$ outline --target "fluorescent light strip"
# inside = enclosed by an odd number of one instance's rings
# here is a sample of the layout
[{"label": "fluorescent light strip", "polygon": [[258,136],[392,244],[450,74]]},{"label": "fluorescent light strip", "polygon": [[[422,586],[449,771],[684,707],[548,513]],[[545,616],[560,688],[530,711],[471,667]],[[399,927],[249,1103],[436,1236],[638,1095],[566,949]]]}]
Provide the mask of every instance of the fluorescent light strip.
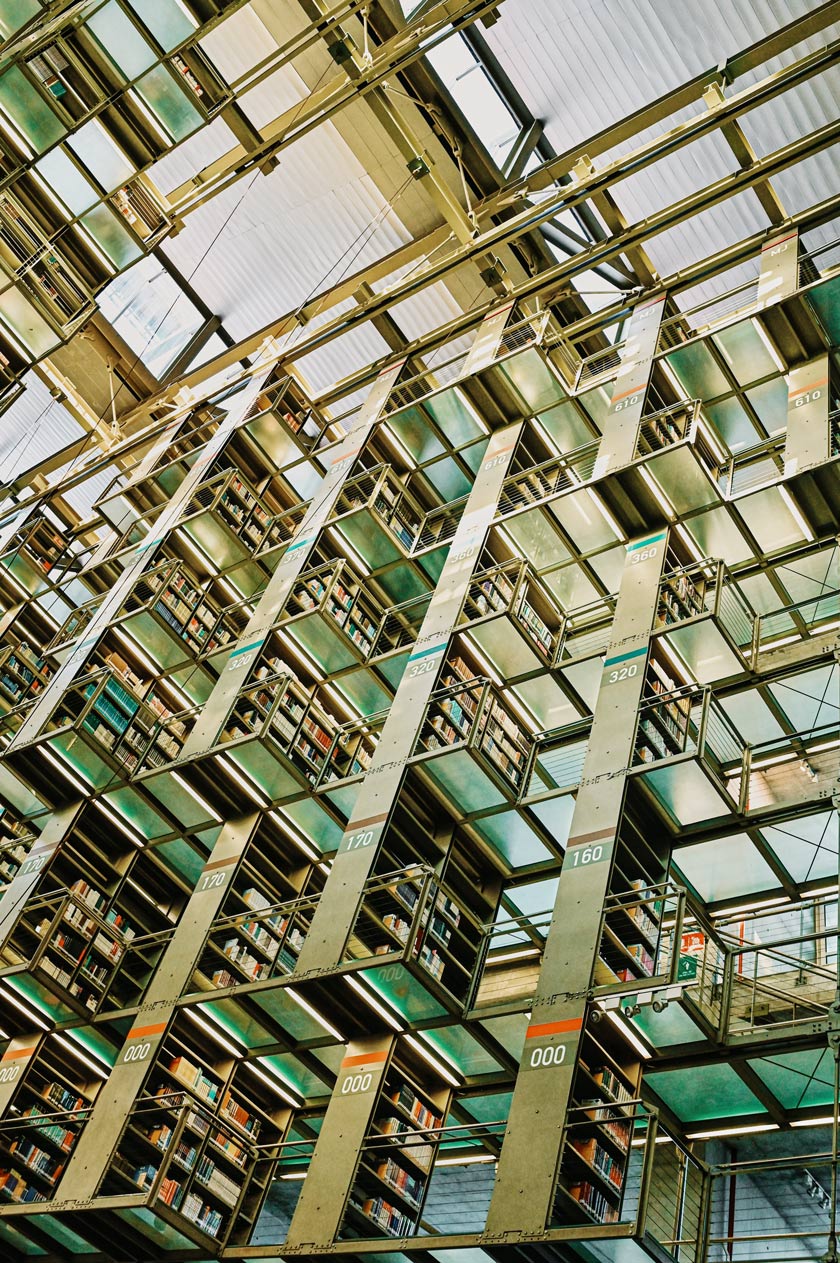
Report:
[{"label": "fluorescent light strip", "polygon": [[321,855],[303,839],[292,826],[290,822],[279,816],[276,810],[270,810],[268,815],[286,834],[291,842],[311,861],[316,863],[321,860]]},{"label": "fluorescent light strip", "polygon": [[383,1021],[392,1029],[401,1033],[404,1031],[404,1027],[389,1010],[352,976],[348,974],[344,978],[348,984]]},{"label": "fluorescent light strip", "polygon": [[239,786],[252,802],[261,808],[266,808],[270,805],[270,801],[258,788],[251,779],[237,769],[231,760],[225,755],[217,755],[217,761],[225,771]]},{"label": "fluorescent light strip", "polygon": [[155,677],[161,674],[162,669],[161,665],[152,661],[140,648],[134,640],[126,635],[119,627],[112,629],[117,637],[127,648],[129,653],[135,656],[151,675]]},{"label": "fluorescent light strip", "polygon": [[712,918],[717,918],[728,917],[743,913],[747,913],[773,907],[784,905],[790,902],[786,897],[779,897],[761,901],[739,905],[735,907],[709,913]]},{"label": "fluorescent light strip", "polygon": [[432,1068],[436,1073],[453,1087],[458,1087],[462,1086],[462,1080],[456,1077],[430,1049],[422,1040],[408,1033],[404,1039]]},{"label": "fluorescent light strip", "polygon": [[54,1039],[98,1077],[104,1080],[108,1079],[110,1072],[110,1068],[106,1068],[102,1065],[96,1063],[83,1053],[71,1040],[60,1034],[56,1034]]},{"label": "fluorescent light strip", "polygon": [[824,1116],[818,1118],[802,1120],[792,1120],[789,1125],[793,1128],[809,1128],[821,1126],[829,1126],[833,1125],[834,1120],[832,1116]]},{"label": "fluorescent light strip", "polygon": [[177,771],[170,770],[168,775],[182,787],[212,819],[221,824],[223,823],[222,818],[187,782]]},{"label": "fluorescent light strip", "polygon": [[513,961],[532,957],[536,955],[540,955],[540,950],[536,947],[530,947],[496,956],[490,956],[487,961],[487,966],[492,966]]},{"label": "fluorescent light strip", "polygon": [[12,1004],[25,1015],[28,1020],[32,1022],[45,1032],[51,1029],[50,1025],[39,1018],[29,1008],[4,986],[0,986],[0,995]]},{"label": "fluorescent light strip", "polygon": [[435,1168],[449,1166],[466,1166],[478,1164],[496,1163],[498,1160],[496,1156],[492,1154],[479,1154],[481,1155],[446,1158],[439,1158],[435,1164]]},{"label": "fluorescent light strip", "polygon": [[267,1062],[265,1056],[257,1059],[261,1065],[266,1066],[268,1073],[261,1070],[251,1061],[245,1063],[250,1071],[258,1077],[275,1091],[294,1108],[300,1108],[304,1103],[303,1098],[284,1080],[279,1080],[277,1073]]},{"label": "fluorescent light strip", "polygon": [[135,833],[103,799],[99,798],[94,798],[93,803],[97,809],[107,816],[114,825],[137,847],[144,847],[146,839]]},{"label": "fluorescent light strip", "polygon": [[370,577],[371,572],[359,554],[342,533],[332,526],[326,529],[326,534],[342,553],[345,553],[354,566],[359,569],[364,577]]},{"label": "fluorescent light strip", "polygon": [[745,1135],[779,1130],[779,1126],[774,1123],[725,1128],[721,1128],[691,1133],[687,1133],[686,1140],[703,1140],[733,1136],[738,1137]]},{"label": "fluorescent light strip", "polygon": [[214,1024],[212,1024],[188,1008],[185,1008],[186,1016],[201,1029],[222,1048],[232,1056],[238,1059],[242,1058],[246,1049],[242,1046],[236,1046],[225,1037]]},{"label": "fluorescent light strip", "polygon": [[649,1048],[643,1043],[634,1030],[613,1011],[609,1011],[607,1015],[612,1022],[641,1057],[647,1060],[651,1058],[652,1054]]},{"label": "fluorescent light strip", "polygon": [[42,752],[44,756],[62,775],[66,777],[83,796],[89,797],[92,792],[94,787],[90,784],[86,784],[67,768],[64,763],[57,758],[51,751],[44,746]]},{"label": "fluorescent light strip", "polygon": [[788,490],[786,486],[779,486],[779,493],[785,504],[805,538],[810,542],[815,541],[815,536]]},{"label": "fluorescent light strip", "polygon": [[298,1005],[316,1021],[331,1035],[339,1042],[344,1043],[347,1039],[334,1027],[310,1004],[291,987],[287,987],[285,991]]},{"label": "fluorescent light strip", "polygon": [[319,667],[309,655],[283,632],[278,632],[277,636],[285,650],[290,653],[313,675],[317,682],[324,683],[326,677],[321,672]]}]

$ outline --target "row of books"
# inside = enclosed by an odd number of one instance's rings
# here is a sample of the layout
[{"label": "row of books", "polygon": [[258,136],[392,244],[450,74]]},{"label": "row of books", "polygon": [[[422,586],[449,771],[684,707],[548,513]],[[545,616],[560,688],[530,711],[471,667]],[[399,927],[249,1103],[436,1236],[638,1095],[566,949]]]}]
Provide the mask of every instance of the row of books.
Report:
[{"label": "row of books", "polygon": [[424,1130],[438,1129],[442,1124],[442,1119],[424,1105],[407,1084],[403,1084],[391,1092],[390,1100],[398,1105],[410,1115],[413,1120],[417,1122],[420,1128]]},{"label": "row of books", "polygon": [[[76,1137],[76,1132],[56,1124],[45,1124],[38,1127],[36,1131],[38,1136],[49,1141],[59,1147],[66,1150],[71,1149]],[[36,1117],[42,1114],[40,1107],[33,1105],[22,1111],[22,1117]]]},{"label": "row of books", "polygon": [[[425,1171],[430,1169],[434,1154],[434,1147],[430,1144],[418,1144],[410,1143],[399,1151],[409,1157],[416,1166]],[[378,1122],[377,1127],[383,1135],[393,1135],[406,1132],[406,1123],[393,1116],[388,1116]]]},{"label": "row of books", "polygon": [[618,1208],[611,1204],[607,1197],[590,1183],[584,1181],[571,1185],[568,1189],[570,1196],[589,1212],[592,1217],[599,1223],[607,1223],[618,1222]]},{"label": "row of books", "polygon": [[195,1193],[188,1193],[184,1200],[181,1213],[201,1230],[214,1237],[218,1235],[223,1223],[223,1218],[220,1212],[215,1209]]},{"label": "row of books", "polygon": [[230,1207],[235,1207],[241,1191],[241,1186],[229,1176],[219,1169],[210,1157],[206,1155],[200,1159],[196,1171],[196,1179],[209,1191]]},{"label": "row of books", "polygon": [[591,1166],[595,1169],[616,1189],[620,1189],[623,1181],[623,1164],[616,1160],[603,1146],[599,1145],[595,1137],[571,1141],[572,1148]]},{"label": "row of books", "polygon": [[63,1169],[64,1163],[51,1154],[35,1145],[33,1141],[27,1137],[22,1137],[13,1141],[9,1146],[10,1152],[22,1163],[27,1167],[39,1173],[54,1182]]},{"label": "row of books", "polygon": [[410,1202],[418,1208],[423,1194],[424,1183],[419,1177],[412,1175],[390,1157],[378,1165],[376,1173],[379,1178],[399,1192]]},{"label": "row of books", "polygon": [[27,1182],[18,1172],[8,1169],[0,1169],[0,1193],[5,1198],[17,1203],[27,1203],[46,1200],[46,1195]]},{"label": "row of books", "polygon": [[398,1237],[409,1235],[412,1231],[414,1226],[414,1219],[380,1197],[365,1200],[361,1205],[361,1213],[373,1223],[384,1230],[387,1235]]},{"label": "row of books", "polygon": [[607,1066],[602,1066],[592,1070],[592,1078],[608,1092],[618,1102],[627,1101],[633,1099],[630,1091],[613,1069]]}]

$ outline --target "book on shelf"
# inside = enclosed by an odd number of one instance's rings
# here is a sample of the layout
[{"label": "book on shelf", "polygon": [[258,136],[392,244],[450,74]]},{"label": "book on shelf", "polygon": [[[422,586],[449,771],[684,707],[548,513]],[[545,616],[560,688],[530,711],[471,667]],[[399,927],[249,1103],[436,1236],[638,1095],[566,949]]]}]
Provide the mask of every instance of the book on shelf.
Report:
[{"label": "book on shelf", "polygon": [[407,1085],[405,1084],[392,1091],[389,1099],[405,1110],[422,1130],[434,1130],[442,1126],[442,1118],[426,1107]]},{"label": "book on shelf", "polygon": [[404,1213],[382,1198],[378,1197],[365,1200],[361,1205],[361,1213],[372,1222],[383,1229],[387,1235],[397,1237],[409,1235],[413,1229],[414,1221],[412,1217]]},{"label": "book on shelf", "polygon": [[618,1209],[610,1203],[607,1197],[586,1180],[569,1186],[568,1191],[571,1197],[587,1210],[592,1217],[599,1223],[610,1223],[618,1221]]}]

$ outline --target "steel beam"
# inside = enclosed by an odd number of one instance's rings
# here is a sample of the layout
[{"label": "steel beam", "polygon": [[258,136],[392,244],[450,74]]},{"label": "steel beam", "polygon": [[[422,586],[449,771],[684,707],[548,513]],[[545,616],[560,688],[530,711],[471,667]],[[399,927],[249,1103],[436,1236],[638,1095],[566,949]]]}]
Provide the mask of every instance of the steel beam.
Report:
[{"label": "steel beam", "polygon": [[611,881],[617,832],[621,821],[628,769],[632,766],[638,714],[667,544],[667,532],[661,532],[629,544],[585,759],[555,903],[486,1224],[487,1234],[543,1233],[549,1221],[582,1031],[590,1009],[587,999],[600,946],[601,914]]},{"label": "steel beam", "polygon": [[209,857],[145,993],[144,1000],[109,1077],[96,1098],[89,1120],[83,1128],[49,1209],[72,1208],[94,1196],[128,1116],[154,1061],[176,1007],[177,1001],[190,978],[212,924],[228,891],[229,882],[257,825],[257,813],[229,821],[222,826]]}]

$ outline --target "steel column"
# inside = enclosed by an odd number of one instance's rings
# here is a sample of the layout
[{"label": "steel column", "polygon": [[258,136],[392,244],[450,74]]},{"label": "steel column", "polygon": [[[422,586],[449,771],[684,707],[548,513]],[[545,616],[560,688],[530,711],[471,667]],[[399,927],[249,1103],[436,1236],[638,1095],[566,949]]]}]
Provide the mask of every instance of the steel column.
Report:
[{"label": "steel column", "polygon": [[0,1059],[0,1118],[4,1115],[12,1097],[16,1090],[26,1069],[38,1050],[43,1036],[41,1032],[35,1031],[13,1038]]},{"label": "steel column", "polygon": [[621,352],[621,363],[614,383],[610,407],[604,422],[602,438],[593,474],[597,478],[628,465],[634,456],[638,426],[643,413],[666,298],[665,294],[635,307],[629,321],[627,337]]},{"label": "steel column", "polygon": [[[600,943],[601,913],[610,884],[616,835],[620,825],[628,769],[632,761],[638,713],[668,535],[662,532],[629,545],[587,750],[555,904],[487,1220],[487,1235],[522,1232],[543,1233],[550,1217],[567,1113],[591,982]],[[566,1049],[546,1058],[545,1048]]]},{"label": "steel column", "polygon": [[779,302],[795,293],[799,282],[798,255],[799,234],[795,228],[789,228],[775,236],[762,247],[760,263],[760,271],[756,306],[765,307]]},{"label": "steel column", "polygon": [[51,1208],[60,1209],[66,1202],[84,1202],[94,1196],[129,1113],[141,1089],[174,1012],[177,1001],[190,978],[212,924],[227,893],[229,881],[254,831],[259,816],[255,813],[223,824],[215,845],[154,974],[133,1026],[129,1031],[110,1076],[102,1088],[71,1157]]},{"label": "steel column", "polygon": [[288,1232],[286,1246],[327,1245],[338,1235],[347,1201],[352,1188],[362,1143],[369,1129],[395,1044],[394,1035],[368,1037],[348,1045],[312,1158]]},{"label": "steel column", "polygon": [[404,674],[400,682],[369,769],[363,781],[298,960],[296,976],[331,970],[340,960],[366,881],[372,870],[386,824],[397,797],[407,760],[413,751],[424,712],[497,505],[500,492],[523,423],[517,423],[493,434],[490,440]]},{"label": "steel column", "polygon": [[56,809],[49,817],[37,841],[33,843],[29,853],[12,880],[0,896],[0,949],[5,945],[22,908],[32,893],[43,870],[74,825],[83,803],[78,801]]},{"label": "steel column", "polygon": [[789,374],[787,424],[784,471],[786,477],[823,463],[830,457],[830,429],[829,356],[824,355],[791,369]]},{"label": "steel column", "polygon": [[496,358],[499,346],[514,303],[511,299],[500,307],[492,309],[484,318],[471,347],[464,365],[462,376],[467,377],[489,366]]},{"label": "steel column", "polygon": [[336,449],[332,462],[298,529],[265,589],[242,635],[233,650],[184,747],[182,758],[190,758],[211,748],[230,708],[271,628],[281,613],[296,581],[312,554],[319,536],[364,445],[380,417],[404,363],[402,358],[382,371],[350,429]]},{"label": "steel column", "polygon": [[117,582],[113,585],[88,624],[85,637],[60,666],[42,692],[6,751],[15,750],[35,739],[56,708],[65,690],[86,663],[92,651],[121,607],[130,589],[149,564],[155,549],[178,523],[195,489],[206,476],[206,469],[220,454],[231,435],[246,419],[267,375],[267,369],[242,390],[238,406],[232,409],[208,442],[184,479],[161,512],[150,533],[154,537],[145,539],[135,550]]}]

